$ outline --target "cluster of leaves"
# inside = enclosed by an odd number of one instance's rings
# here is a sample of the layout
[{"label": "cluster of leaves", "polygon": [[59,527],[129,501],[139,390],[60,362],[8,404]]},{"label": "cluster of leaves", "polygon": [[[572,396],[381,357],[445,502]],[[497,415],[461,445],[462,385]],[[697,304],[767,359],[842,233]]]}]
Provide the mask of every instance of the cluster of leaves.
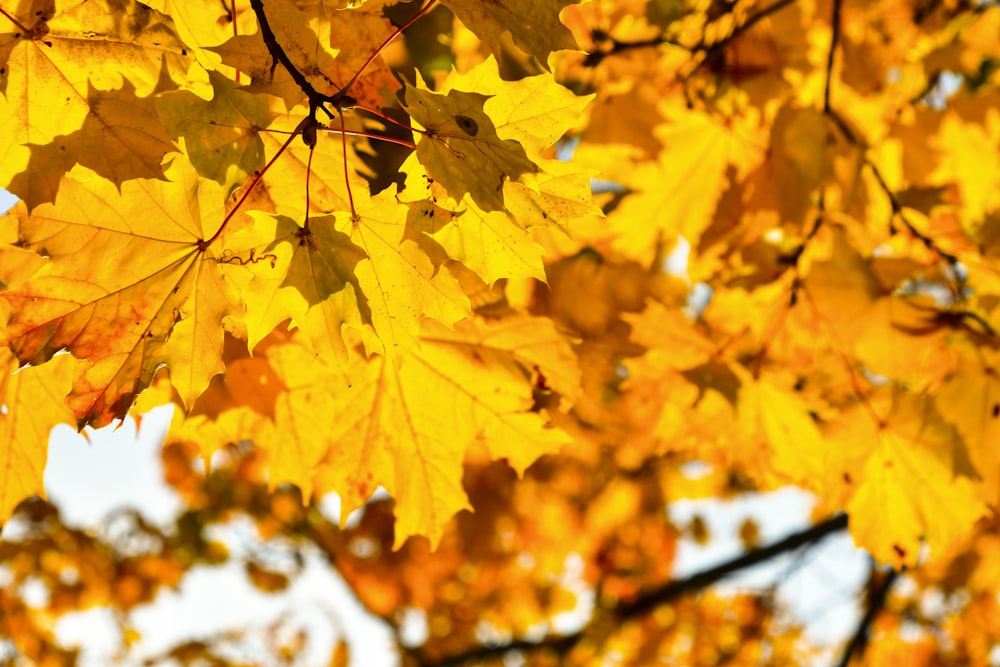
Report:
[{"label": "cluster of leaves", "polygon": [[[572,126],[588,100],[559,85],[548,71],[510,83],[499,79],[495,60],[439,78],[433,92],[415,72],[401,88],[377,46],[398,33],[377,1],[352,9],[329,3],[301,7],[291,2],[250,3],[238,13],[212,2],[172,4],[5,2],[3,48],[4,125],[12,130],[2,180],[24,203],[6,219],[3,281],[5,368],[31,363],[30,377],[48,390],[41,400],[35,387],[15,385],[7,391],[12,437],[3,454],[15,483],[5,480],[0,511],[6,515],[23,496],[40,492],[41,456],[49,426],[59,420],[99,426],[123,416],[164,367],[183,410],[212,423],[199,438],[206,458],[222,443],[249,438],[271,452],[271,483],[296,482],[306,492],[336,490],[354,510],[380,485],[400,500],[399,541],[414,533],[437,538],[444,522],[467,504],[461,486],[463,455],[476,442],[521,471],[541,454],[569,441],[532,402],[532,383],[544,373],[555,389],[571,397],[579,383],[569,339],[523,311],[490,318],[477,315],[472,301],[501,279],[545,278],[541,248],[527,228],[564,224],[596,210],[590,202],[589,175],[545,156],[546,150]],[[393,139],[411,150],[400,170],[402,184],[369,183],[363,153],[385,123],[403,124],[391,112],[408,114],[416,140]],[[553,8],[502,10],[474,21],[486,39],[514,19],[553,33],[533,46],[539,56],[574,43]],[[55,413],[32,415],[42,399]],[[74,359],[49,360],[66,350]]]},{"label": "cluster of leaves", "polygon": [[[259,0],[229,2],[0,0],[1,183],[23,200],[0,224],[1,340],[0,517],[41,488],[45,439],[53,423],[99,424],[168,400],[179,405],[170,440],[192,444],[206,460],[227,444],[251,440],[266,457],[267,485],[295,484],[305,499],[336,490],[348,515],[382,486],[395,498],[392,524],[371,505],[364,516],[375,541],[400,549],[373,562],[334,561],[371,609],[389,618],[407,604],[444,619],[417,659],[426,663],[472,650],[480,617],[457,602],[476,598],[496,613],[485,620],[518,639],[571,604],[554,583],[569,554],[582,558],[607,618],[622,622],[634,602],[669,579],[673,535],[662,506],[678,498],[798,485],[818,495],[818,517],[846,511],[855,540],[881,562],[908,568],[930,559],[939,566],[991,548],[1000,493],[998,347],[1000,188],[1000,9],[994,3],[825,0],[706,2],[631,0],[402,3]],[[644,615],[636,626],[598,623],[586,643],[574,638],[558,656],[615,654],[631,664],[700,644],[666,633],[663,617]],[[731,641],[698,657],[753,661],[746,644],[790,665],[802,657],[784,645]],[[878,581],[875,607],[904,605]],[[692,480],[682,462],[705,463],[708,473]],[[592,199],[590,178],[597,173],[610,184]],[[961,644],[982,652],[989,630]],[[526,552],[536,565],[516,573]]]}]

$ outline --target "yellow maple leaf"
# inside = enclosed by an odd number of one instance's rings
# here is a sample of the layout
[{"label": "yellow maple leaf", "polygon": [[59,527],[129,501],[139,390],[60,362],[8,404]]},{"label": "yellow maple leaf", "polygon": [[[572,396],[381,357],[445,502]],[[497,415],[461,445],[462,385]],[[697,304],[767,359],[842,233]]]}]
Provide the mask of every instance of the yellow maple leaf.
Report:
[{"label": "yellow maple leaf", "polygon": [[932,555],[942,553],[970,533],[975,522],[989,511],[977,497],[974,484],[969,478],[956,473],[959,463],[954,456],[961,443],[955,430],[941,418],[930,398],[898,393],[883,425],[879,426],[866,411],[858,409],[844,413],[830,432],[831,453],[849,465],[844,470],[858,485],[845,509],[850,516],[850,529],[857,542],[881,562],[912,566],[919,560],[921,539],[930,547]]},{"label": "yellow maple leaf", "polygon": [[467,193],[486,211],[502,210],[504,206],[503,187],[507,179],[516,180],[523,174],[538,172],[538,167],[527,155],[524,148],[517,141],[499,138],[493,121],[483,109],[488,96],[452,90],[445,94],[430,92],[419,79],[416,87],[407,83],[404,95],[405,101],[404,108],[423,131],[418,134],[417,155],[430,177],[443,186],[452,198],[458,201]]},{"label": "yellow maple leaf", "polygon": [[588,216],[599,219],[604,215],[591,199],[591,180],[595,172],[583,171],[570,163],[554,160],[540,160],[539,165],[544,172],[531,177],[531,184],[507,181],[504,186],[504,199],[508,213],[520,224],[528,228],[555,225],[566,235],[572,223],[577,223],[583,218]]},{"label": "yellow maple leaf", "polygon": [[547,67],[548,56],[553,51],[578,48],[573,35],[559,20],[560,10],[569,5],[575,4],[580,0],[496,0],[486,3],[475,0],[444,0],[444,4],[449,7],[468,28],[485,41],[495,56],[502,54],[501,37],[506,33],[510,33],[514,43],[537,58],[542,67]]},{"label": "yellow maple leaf", "polygon": [[[220,57],[206,48],[223,43],[235,34],[249,35],[257,29],[256,17],[248,3],[241,3],[237,6],[227,5],[216,0],[150,0],[146,5],[171,17],[178,34],[188,48],[193,49],[195,57],[204,68],[210,72],[220,63]],[[236,12],[235,18],[230,15],[234,8]]]},{"label": "yellow maple leaf", "polygon": [[548,173],[533,176],[531,185],[507,180],[502,191],[507,210],[485,211],[467,194],[457,202],[427,174],[415,155],[411,155],[400,169],[408,175],[400,198],[412,207],[408,223],[411,229],[430,236],[445,252],[449,258],[461,262],[489,285],[500,279],[534,278],[545,281],[543,261],[545,250],[530,229],[557,226],[563,234],[570,223],[587,215],[600,214],[591,201],[589,175],[561,162],[544,160]]},{"label": "yellow maple leaf", "polygon": [[[418,244],[405,238],[409,207],[397,201],[394,189],[389,189],[359,205],[355,217],[348,213],[336,213],[336,229],[348,236],[353,244],[362,250],[366,257],[356,264],[355,274],[367,304],[371,325],[378,337],[380,349],[374,350],[393,358],[406,354],[417,342],[420,324],[425,317],[451,324],[471,314],[469,301],[455,278],[445,271],[438,271]],[[365,342],[371,348],[373,342]]]},{"label": "yellow maple leaf", "polygon": [[[23,203],[18,203],[0,219],[0,285],[5,289],[9,289],[29,279],[39,269],[44,265],[46,260],[31,250],[17,246],[18,232],[21,221],[27,217],[27,210]],[[7,313],[3,308],[7,304],[0,299],[0,322],[6,322]]]},{"label": "yellow maple leaf", "polygon": [[[396,545],[415,534],[425,535],[436,544],[445,523],[468,503],[461,485],[463,458],[472,447],[480,447],[492,458],[503,458],[521,472],[543,453],[552,451],[568,440],[564,433],[548,426],[543,414],[532,411],[533,372],[535,368],[557,386],[569,390],[576,372],[570,347],[549,327],[529,326],[531,320],[493,326],[473,323],[456,332],[428,319],[420,345],[399,366],[381,357],[355,358],[348,372],[352,382],[348,387],[324,365],[309,361],[311,352],[298,346],[279,346],[268,351],[268,359],[290,391],[278,398],[275,422],[277,433],[284,434],[274,443],[264,443],[278,468],[271,482],[294,481],[307,493],[314,488],[338,491],[343,501],[342,518],[365,501],[381,485],[397,499]],[[289,447],[288,433],[297,444]]]},{"label": "yellow maple leaf", "polygon": [[[89,110],[80,129],[73,133],[54,137],[51,143],[30,146],[31,156],[23,171],[11,177],[6,188],[25,202],[30,209],[42,203],[54,201],[59,183],[59,176],[69,171],[77,163],[92,170],[120,186],[124,181],[136,178],[163,178],[162,160],[167,153],[176,150],[163,128],[151,98],[136,97],[134,86],[127,79],[119,89],[103,91],[89,87],[86,100]],[[0,169],[0,180],[5,175]]]},{"label": "yellow maple leaf", "polygon": [[1000,439],[1000,381],[995,372],[997,357],[995,351],[985,348],[978,348],[975,355],[964,354],[954,371],[941,388],[936,397],[936,405],[945,419],[952,423],[963,437],[972,462],[985,487],[981,496],[986,501],[995,501],[1000,495],[1000,448],[996,447]]},{"label": "yellow maple leaf", "polygon": [[61,355],[40,366],[23,369],[15,373],[18,366],[17,360],[8,349],[0,346],[0,405],[4,406],[0,414],[0,524],[4,523],[20,500],[32,495],[44,495],[43,475],[47,457],[49,433],[54,426],[61,423],[72,423],[74,419],[64,400],[70,389],[77,362],[68,355]]},{"label": "yellow maple leaf", "polygon": [[223,270],[241,285],[247,308],[245,317],[249,346],[251,350],[279,324],[289,318],[307,336],[316,351],[331,363],[342,366],[347,364],[347,348],[343,339],[342,328],[346,323],[359,327],[371,320],[361,312],[368,312],[361,288],[354,274],[357,264],[365,259],[365,253],[352,243],[348,235],[336,229],[336,219],[331,216],[311,218],[305,229],[288,218],[253,212],[254,225],[231,238]]},{"label": "yellow maple leaf", "polygon": [[440,85],[438,92],[445,93],[454,90],[485,95],[489,98],[484,102],[483,110],[492,119],[498,135],[501,139],[518,141],[532,160],[537,160],[543,150],[549,147],[580,122],[581,115],[594,98],[594,94],[579,96],[557,82],[551,74],[545,73],[509,82],[501,79],[496,59],[492,56],[465,73],[451,72]]},{"label": "yellow maple leaf", "polygon": [[803,285],[821,315],[827,319],[828,324],[839,336],[842,343],[853,343],[866,328],[868,314],[884,291],[867,261],[851,244],[841,228],[836,228],[829,235],[823,234],[829,254],[829,260],[814,262]]},{"label": "yellow maple leaf", "polygon": [[150,383],[160,364],[171,366],[173,383],[189,407],[215,374],[221,371],[222,320],[242,309],[220,270],[210,243],[224,221],[224,197],[218,185],[199,178],[182,159],[167,173],[174,181],[136,180],[125,183],[120,194],[113,184],[77,166],[73,177],[64,177],[55,203],[42,205],[20,223],[19,237],[25,245],[51,260],[26,282],[0,295],[11,307],[12,317],[3,337],[22,363],[41,364],[62,348],[91,362],[85,373],[77,377],[69,401],[80,423],[102,424],[125,415],[135,395]]},{"label": "yellow maple leaf", "polygon": [[167,132],[175,139],[184,136],[186,152],[199,173],[224,185],[242,184],[250,173],[263,167],[265,161],[263,141],[259,133],[269,126],[275,117],[267,96],[252,94],[238,88],[236,84],[215,72],[210,72],[209,78],[213,89],[213,97],[208,101],[188,91],[166,92],[156,100],[156,110],[162,119]]},{"label": "yellow maple leaf", "polygon": [[762,438],[768,445],[769,464],[791,482],[816,491],[822,491],[829,464],[829,446],[824,440],[817,424],[809,413],[809,407],[801,397],[777,385],[770,378],[761,378],[754,382],[745,382],[740,388],[738,408],[741,422],[749,439]]},{"label": "yellow maple leaf", "polygon": [[421,337],[422,342],[448,344],[477,351],[479,355],[489,354],[491,359],[516,363],[523,369],[542,376],[534,380],[536,386],[540,384],[573,401],[581,394],[581,374],[575,356],[566,338],[550,319],[520,315],[515,315],[492,322],[487,326],[477,325],[467,320],[460,322],[452,329],[428,324]]},{"label": "yellow maple leaf", "polygon": [[[192,61],[175,33],[168,17],[134,0],[120,2],[60,0],[42,5],[5,0],[0,5],[8,17],[13,17],[17,24],[5,19],[0,36],[0,88],[14,108],[15,124],[4,131],[14,133],[22,143],[44,145],[58,135],[68,135],[80,128],[91,109],[90,90],[108,91],[122,88],[122,79],[128,79],[139,97],[147,97],[160,83],[164,65],[172,78],[186,82]],[[204,71],[192,75],[204,82]]]},{"label": "yellow maple leaf", "polygon": [[475,273],[485,282],[491,285],[501,278],[536,278],[544,281],[543,249],[530,235],[518,219],[506,211],[484,211],[467,195],[449,209],[438,205],[427,178],[418,178],[424,171],[412,155],[403,168],[408,172],[407,186],[401,195],[408,197],[430,196],[410,203],[408,226],[415,231],[429,235],[446,253],[449,258],[460,262]]},{"label": "yellow maple leaf", "polygon": [[[630,257],[648,261],[659,239],[673,240],[682,235],[695,247],[711,222],[720,196],[733,176],[746,171],[761,160],[763,153],[755,144],[759,136],[758,119],[751,115],[729,119],[720,119],[680,107],[670,111],[667,120],[657,128],[656,134],[664,146],[657,161],[626,169],[621,181],[632,191],[608,217],[608,222],[618,237],[615,241],[616,247]],[[649,220],[650,224],[637,225],[636,220]],[[591,159],[597,159],[600,155],[591,153]]]}]

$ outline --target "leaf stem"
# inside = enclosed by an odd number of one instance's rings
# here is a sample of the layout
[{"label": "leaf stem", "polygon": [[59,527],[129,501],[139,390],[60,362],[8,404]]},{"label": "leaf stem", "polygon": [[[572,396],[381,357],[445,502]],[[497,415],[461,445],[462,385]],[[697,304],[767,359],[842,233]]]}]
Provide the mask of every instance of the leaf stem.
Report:
[{"label": "leaf stem", "polygon": [[339,114],[341,128],[340,129],[342,137],[342,152],[344,169],[345,185],[347,190],[352,218],[352,220],[357,219],[357,215],[354,203],[353,196],[349,180],[348,159],[345,134],[347,134],[345,127],[343,113]]},{"label": "leaf stem", "polygon": [[199,242],[199,247],[204,250],[213,244],[217,240],[232,218],[242,205],[256,186],[260,183],[266,173],[287,148],[296,137],[301,133],[301,129],[309,119],[307,116],[289,136],[276,153],[265,165],[261,170],[256,173],[254,178],[230,211],[226,215],[219,228],[208,240]]},{"label": "leaf stem", "polygon": [[426,131],[414,127],[404,122],[398,120],[374,108],[372,108],[358,104],[353,106],[352,109],[364,111],[390,123],[415,133],[426,134]]},{"label": "leaf stem", "polygon": [[30,35],[31,30],[26,27],[18,20],[4,9],[0,8],[0,13],[4,16],[10,21],[19,29],[25,33]]},{"label": "leaf stem", "polygon": [[311,170],[311,165],[314,153],[315,141],[309,147],[309,155],[307,160],[306,171],[305,196],[305,216],[303,225],[304,229],[308,229],[310,212],[310,192]]},{"label": "leaf stem", "polygon": [[337,133],[349,136],[357,136],[396,144],[410,148],[415,149],[416,147],[414,143],[403,139],[361,131],[339,129],[326,127],[322,131]]},{"label": "leaf stem", "polygon": [[378,48],[374,51],[355,73],[352,77],[333,97],[337,99],[344,98],[361,75],[380,53],[387,46],[399,36],[405,30],[423,16],[435,5],[437,0],[431,0],[426,4],[408,20],[400,26],[380,44]]}]

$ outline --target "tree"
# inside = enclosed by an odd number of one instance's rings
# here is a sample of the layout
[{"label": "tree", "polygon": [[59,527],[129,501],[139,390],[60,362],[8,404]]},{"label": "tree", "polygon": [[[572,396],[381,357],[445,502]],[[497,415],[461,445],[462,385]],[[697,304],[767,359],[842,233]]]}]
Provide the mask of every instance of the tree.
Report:
[{"label": "tree", "polygon": [[[134,557],[111,553],[104,541],[61,527],[45,504],[23,504],[32,539],[4,546],[15,582],[34,575],[52,590],[44,614],[1,588],[2,626],[24,657],[46,665],[74,660],[50,635],[52,617],[90,603],[130,610],[199,562],[224,558],[205,536],[205,527],[238,510],[256,519],[263,533],[319,544],[369,609],[395,623],[401,606],[421,608],[440,623],[423,646],[404,650],[413,665],[473,664],[519,648],[540,663],[597,664],[604,655],[635,665],[686,650],[684,662],[800,663],[807,648],[764,597],[683,597],[743,563],[683,583],[669,582],[677,530],[663,515],[666,503],[689,495],[722,496],[795,484],[818,495],[817,527],[781,545],[749,552],[749,563],[844,528],[888,570],[873,568],[869,609],[844,662],[866,650],[871,664],[984,662],[999,632],[960,618],[994,618],[998,492],[997,243],[1000,220],[1000,9],[992,2],[800,1],[687,3],[652,0],[429,2],[0,0],[1,182],[22,201],[3,220],[0,264],[3,380],[0,425],[0,520],[41,487],[46,438],[54,423],[99,426],[166,401],[179,406],[166,449],[169,477],[191,504],[173,531],[137,524],[158,545]],[[526,633],[575,603],[557,576],[570,553],[581,559],[598,605],[580,632],[529,639]],[[340,530],[317,517],[313,500],[331,490],[342,498],[343,514],[364,507],[361,526]],[[250,441],[256,451],[201,479],[189,463]],[[280,589],[285,576],[252,563],[255,583]],[[475,632],[484,622],[511,640],[490,648]],[[915,642],[892,636],[903,622],[929,629]],[[915,604],[927,590],[945,595],[944,612]],[[892,597],[889,586],[905,568],[915,587]],[[176,660],[208,659],[209,647],[192,645]],[[102,594],[83,593],[94,579],[113,581]],[[709,471],[693,481],[685,464],[698,461]],[[367,502],[380,486],[394,502]]]}]

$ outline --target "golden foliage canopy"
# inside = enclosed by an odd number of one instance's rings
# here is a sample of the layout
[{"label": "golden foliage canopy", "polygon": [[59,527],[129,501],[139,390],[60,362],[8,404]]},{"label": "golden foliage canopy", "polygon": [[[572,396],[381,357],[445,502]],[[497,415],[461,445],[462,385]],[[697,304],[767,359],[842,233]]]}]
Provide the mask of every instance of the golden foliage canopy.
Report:
[{"label": "golden foliage canopy", "polygon": [[[817,517],[847,513],[852,536],[878,561],[897,568],[940,565],[990,542],[1000,495],[998,348],[1000,344],[1000,7],[990,1],[692,0],[307,1],[0,0],[0,184],[21,199],[0,224],[0,522],[41,487],[49,429],[59,423],[98,427],[165,401],[177,406],[168,441],[209,461],[216,451],[250,440],[264,472],[249,477],[283,493],[293,483],[306,501],[331,491],[340,495],[344,519],[381,487],[395,499],[393,513],[364,524],[389,546],[382,578],[340,561],[368,607],[388,617],[403,604],[434,609],[433,586],[412,591],[411,575],[441,553],[427,577],[447,579],[464,559],[475,563],[472,517],[495,517],[509,553],[532,552],[539,582],[575,552],[611,608],[668,579],[675,535],[659,514],[669,500],[796,485],[818,496]],[[641,626],[602,634],[591,658],[617,650],[635,664],[675,651]],[[520,619],[513,636],[568,605],[551,590],[539,599],[511,597],[491,613]],[[475,630],[450,619],[455,634],[425,655],[443,656],[467,650]],[[483,596],[511,573],[482,553],[482,578],[467,585]],[[711,472],[692,480],[682,464],[698,461]],[[259,568],[250,573],[263,587],[284,585]]]}]

